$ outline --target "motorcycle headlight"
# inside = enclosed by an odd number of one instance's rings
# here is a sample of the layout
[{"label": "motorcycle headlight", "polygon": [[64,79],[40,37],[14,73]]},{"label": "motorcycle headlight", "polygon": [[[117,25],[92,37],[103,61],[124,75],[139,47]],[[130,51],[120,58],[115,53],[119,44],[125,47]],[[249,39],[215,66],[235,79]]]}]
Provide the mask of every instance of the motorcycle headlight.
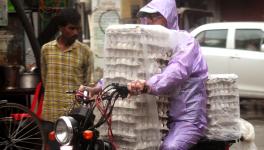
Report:
[{"label": "motorcycle headlight", "polygon": [[73,118],[69,116],[64,116],[60,117],[56,122],[55,127],[55,137],[58,142],[63,145],[69,145],[71,141],[73,138],[74,133],[74,129],[76,129],[77,125],[77,121]]}]

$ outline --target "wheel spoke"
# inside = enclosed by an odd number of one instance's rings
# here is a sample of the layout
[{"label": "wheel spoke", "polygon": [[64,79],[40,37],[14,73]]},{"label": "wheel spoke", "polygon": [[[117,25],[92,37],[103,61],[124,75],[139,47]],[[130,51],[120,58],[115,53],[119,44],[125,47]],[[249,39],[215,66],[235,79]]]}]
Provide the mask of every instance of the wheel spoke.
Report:
[{"label": "wheel spoke", "polygon": [[13,147],[14,147],[20,150],[20,149],[23,150],[21,149],[26,150],[35,150],[37,149],[33,148],[21,146],[14,145]]},{"label": "wheel spoke", "polygon": [[0,140],[6,140],[6,138],[0,137]]},{"label": "wheel spoke", "polygon": [[[34,128],[32,128],[18,137],[16,138],[22,138],[29,133],[34,130],[38,128],[36,125]],[[36,134],[35,132],[33,135]],[[30,138],[32,136],[31,134]],[[24,129],[25,129],[25,128],[24,127]]]},{"label": "wheel spoke", "polygon": [[40,135],[40,132],[33,134],[27,137],[22,138],[18,137],[18,138],[13,140],[13,141],[18,142],[29,140],[41,140],[41,137],[40,139],[41,136],[37,137],[33,137],[36,135]]},{"label": "wheel spoke", "polygon": [[[22,130],[18,131],[17,130],[19,130],[20,126],[22,123],[21,122],[23,121],[20,121],[19,126],[17,129],[15,133],[14,131],[14,135],[13,133],[11,137],[16,137],[16,135],[20,133],[26,129],[28,129],[26,128],[32,124],[30,123],[33,123],[32,119],[29,124],[29,122],[27,122],[25,121],[29,119],[28,118],[22,122],[25,122],[23,124],[27,123],[27,125],[20,129]],[[32,130],[32,129],[31,128],[31,130]]]},{"label": "wheel spoke", "polygon": [[22,131],[23,131],[23,129],[19,130],[22,125],[23,122],[25,122],[21,119],[18,124],[18,126],[16,130],[15,130],[11,136],[12,137],[14,137]]},{"label": "wheel spoke", "polygon": [[2,142],[0,142],[0,146],[5,145],[7,145],[9,143],[6,141]]},{"label": "wheel spoke", "polygon": [[[45,142],[42,129],[40,125],[40,123],[36,115],[32,113],[29,109],[19,104],[12,103],[8,103],[6,104],[0,105],[0,149],[9,150],[36,150],[36,149],[40,150],[44,149],[44,144]],[[23,117],[19,119],[15,118],[12,114],[16,115],[17,114],[29,114],[25,117]]]}]

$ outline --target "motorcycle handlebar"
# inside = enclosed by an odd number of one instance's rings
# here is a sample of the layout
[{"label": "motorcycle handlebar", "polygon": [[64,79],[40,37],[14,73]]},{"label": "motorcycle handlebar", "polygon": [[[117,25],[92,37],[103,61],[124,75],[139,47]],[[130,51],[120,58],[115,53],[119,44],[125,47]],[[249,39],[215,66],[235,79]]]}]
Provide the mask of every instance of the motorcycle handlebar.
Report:
[{"label": "motorcycle handlebar", "polygon": [[[114,88],[118,94],[119,94],[121,98],[126,98],[128,96],[129,92],[127,85],[123,85],[118,83],[113,83],[108,86],[112,86],[113,90]],[[105,90],[107,88],[106,86]]]},{"label": "motorcycle handlebar", "polygon": [[[127,97],[130,92],[127,86],[127,85],[116,83],[112,83],[108,85],[103,89],[102,88],[102,92],[107,92],[111,90],[114,90],[114,92],[118,93],[120,97],[125,98]],[[76,94],[77,96],[81,96],[79,95],[78,94],[79,90],[73,90],[71,91],[66,91],[67,94]],[[86,97],[90,94],[89,93],[88,89],[85,89],[81,97]],[[141,92],[142,93],[147,93],[148,89],[146,85]]]},{"label": "motorcycle handlebar", "polygon": [[76,92],[76,90],[69,90],[71,91],[66,91],[66,94],[75,94]]},{"label": "motorcycle handlebar", "polygon": [[[111,95],[117,94],[119,97],[123,98],[126,98],[128,96],[129,92],[127,85],[125,85],[117,83],[112,83],[108,85],[103,89],[102,88],[102,93],[103,93],[107,92],[106,93],[110,92],[110,96]],[[88,98],[89,92],[88,88],[83,90],[85,91],[73,90],[66,91],[66,94],[74,94],[76,95],[76,99],[80,99],[77,101],[91,101],[93,100]]]}]

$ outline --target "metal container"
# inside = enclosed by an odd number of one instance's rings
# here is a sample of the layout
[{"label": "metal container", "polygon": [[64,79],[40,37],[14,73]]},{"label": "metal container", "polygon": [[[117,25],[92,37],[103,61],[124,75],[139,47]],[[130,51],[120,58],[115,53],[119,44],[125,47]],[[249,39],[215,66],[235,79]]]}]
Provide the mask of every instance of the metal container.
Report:
[{"label": "metal container", "polygon": [[20,88],[36,88],[37,85],[40,81],[40,74],[36,73],[22,73],[24,74],[20,74]]}]

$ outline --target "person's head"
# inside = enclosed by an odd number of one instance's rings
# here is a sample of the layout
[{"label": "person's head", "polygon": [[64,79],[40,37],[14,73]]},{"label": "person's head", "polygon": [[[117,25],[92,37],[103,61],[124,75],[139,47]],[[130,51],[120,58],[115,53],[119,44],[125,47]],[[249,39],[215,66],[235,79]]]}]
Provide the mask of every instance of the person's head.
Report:
[{"label": "person's head", "polygon": [[153,0],[139,10],[138,15],[142,24],[157,24],[162,25],[170,29],[174,29],[177,30],[179,29],[178,24],[178,17],[176,4],[175,0]]},{"label": "person's head", "polygon": [[159,12],[153,13],[149,13],[143,12],[141,13],[139,14],[141,15],[138,15],[141,24],[154,25],[161,25],[165,27],[167,27],[167,21]]},{"label": "person's head", "polygon": [[81,21],[81,17],[77,10],[70,8],[66,8],[68,9],[63,9],[59,15],[59,31],[61,32],[61,36],[65,41],[66,43],[71,45],[79,36],[79,34],[81,30],[80,21]]}]

